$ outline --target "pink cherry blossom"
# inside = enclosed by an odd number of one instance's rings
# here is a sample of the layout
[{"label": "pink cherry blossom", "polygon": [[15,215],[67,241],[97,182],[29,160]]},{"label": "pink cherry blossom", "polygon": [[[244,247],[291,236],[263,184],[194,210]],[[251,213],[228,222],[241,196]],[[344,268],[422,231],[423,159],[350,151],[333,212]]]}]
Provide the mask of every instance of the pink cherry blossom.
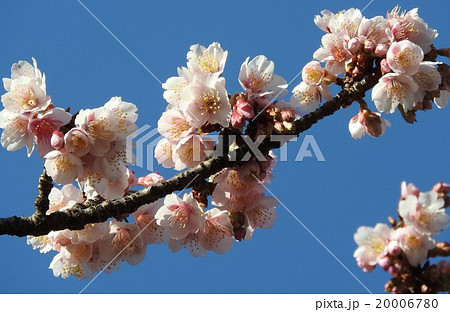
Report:
[{"label": "pink cherry blossom", "polygon": [[125,261],[132,265],[136,265],[140,263],[144,259],[146,252],[146,246],[142,237],[140,234],[140,228],[135,224],[126,223],[115,220],[110,220],[110,230],[109,234],[112,235],[111,247],[112,247],[111,251],[113,256],[119,256],[121,260]]},{"label": "pink cherry blossom", "polygon": [[51,144],[51,138],[54,130],[58,130],[64,125],[68,124],[72,118],[71,114],[67,112],[60,108],[55,108],[47,111],[42,115],[40,114],[30,120],[29,125],[30,132],[33,133],[36,139],[36,149],[40,156],[43,157],[49,152],[54,149]]},{"label": "pink cherry blossom", "polygon": [[326,69],[334,74],[341,74],[345,72],[345,63],[352,59],[352,54],[348,50],[344,39],[342,36],[342,34],[338,36],[334,34],[326,34],[321,38],[322,46],[313,53],[313,58],[321,62],[326,62]]},{"label": "pink cherry blossom", "polygon": [[402,105],[405,111],[410,111],[413,107],[414,99],[414,95],[418,88],[417,84],[409,76],[396,74],[397,73],[389,73],[380,78],[379,82],[374,87],[372,91],[372,99],[380,112],[393,113],[399,104]]},{"label": "pink cherry blossom", "polygon": [[191,46],[190,50],[187,54],[188,65],[187,65],[189,70],[194,74],[200,75],[217,73],[221,74],[223,72],[228,53],[228,51],[223,51],[219,42],[214,42],[206,48],[204,46],[197,44]]},{"label": "pink cherry blossom", "polygon": [[168,232],[171,238],[176,239],[181,239],[186,237],[190,233],[196,233],[202,226],[204,222],[204,217],[197,201],[193,198],[192,194],[184,194],[183,199],[181,199],[175,194],[167,195],[164,201],[164,205],[158,210],[155,216],[157,224],[168,228]]},{"label": "pink cherry blossom", "polygon": [[400,201],[399,206],[399,214],[403,219],[407,225],[413,228],[419,232],[433,234],[439,234],[439,232],[447,227],[449,223],[450,217],[446,212],[444,208],[444,199],[438,197],[438,193],[433,191],[425,193],[420,193],[419,197],[412,195],[407,196],[404,200]]},{"label": "pink cherry blossom", "polygon": [[387,19],[389,22],[393,38],[392,39],[396,41],[408,40],[420,46],[425,54],[431,50],[431,45],[438,34],[436,30],[429,27],[427,23],[425,23],[423,19],[419,17],[417,8],[413,9],[408,12],[401,12],[399,6],[396,6],[392,11],[387,13]]},{"label": "pink cherry blossom", "polygon": [[13,65],[11,69],[11,79],[7,78],[3,78],[4,87],[7,93],[3,95],[1,99],[5,108],[12,112],[21,113],[35,111],[46,108],[50,103],[51,99],[46,93],[45,75],[42,75],[37,66],[36,60],[33,57],[33,65],[32,65],[25,61],[21,61]]},{"label": "pink cherry blossom", "polygon": [[82,191],[74,186],[73,184],[67,184],[60,189],[53,187],[48,197],[49,201],[50,201],[49,205],[49,209],[46,214],[49,214],[63,209],[70,208],[77,203],[79,203],[82,201],[83,197]]},{"label": "pink cherry blossom", "polygon": [[387,254],[387,246],[392,234],[392,230],[388,226],[384,224],[378,223],[374,228],[363,226],[359,227],[357,231],[354,235],[354,239],[358,246],[354,253],[354,257],[355,257],[357,261],[361,261],[369,265],[376,265],[379,258]]},{"label": "pink cherry blossom", "polygon": [[413,75],[418,71],[424,55],[422,49],[417,45],[408,40],[402,40],[404,41],[396,42],[392,43],[386,55],[386,59],[390,67],[394,72],[398,74]]},{"label": "pink cherry blossom", "polygon": [[205,222],[203,227],[199,230],[198,235],[201,246],[207,250],[211,250],[217,253],[221,254],[226,252],[232,247],[233,243],[233,236],[232,238],[233,229],[228,215],[228,211],[224,210],[221,210],[217,208],[209,209],[205,214]]},{"label": "pink cherry blossom", "polygon": [[174,167],[175,163],[174,163],[172,155],[175,147],[174,143],[165,138],[158,142],[155,148],[155,157],[159,164],[160,164],[165,168],[169,168]]},{"label": "pink cherry blossom", "polygon": [[163,242],[167,243],[169,238],[167,228],[162,226],[158,225],[156,221],[155,216],[158,210],[164,205],[164,201],[160,199],[152,203],[144,205],[138,208],[132,215],[140,231],[143,239],[146,244],[159,244]]},{"label": "pink cherry blossom", "polygon": [[214,141],[210,138],[196,134],[192,134],[182,139],[178,142],[173,150],[173,154],[172,154],[174,165],[175,170],[181,170],[186,168],[190,168],[200,163],[206,159],[213,151],[214,147]]},{"label": "pink cherry blossom", "polygon": [[64,147],[64,133],[60,131],[56,130],[54,131],[53,131],[50,141],[51,146],[55,149],[60,149]]},{"label": "pink cherry blossom", "polygon": [[387,44],[389,42],[389,38],[386,33],[386,29],[389,27],[389,23],[383,16],[377,16],[370,19],[363,17],[359,26],[358,31],[358,37],[363,43],[366,39],[374,43],[377,47],[381,45]]},{"label": "pink cherry blossom", "polygon": [[158,173],[154,172],[142,177],[138,178],[138,180],[137,184],[140,185],[147,187],[155,185],[165,181],[164,177],[163,177]]},{"label": "pink cherry blossom", "polygon": [[66,150],[76,156],[79,157],[86,155],[89,151],[94,141],[82,128],[75,127],[66,133],[64,137],[64,145]]},{"label": "pink cherry blossom", "polygon": [[62,149],[52,151],[45,155],[45,161],[44,165],[46,169],[47,174],[52,177],[53,181],[58,184],[67,184],[72,183],[76,179],[83,176],[84,169],[82,161],[77,157],[73,155]]},{"label": "pink cherry blossom", "polygon": [[30,156],[33,151],[34,147],[34,136],[29,130],[29,116],[12,112],[6,109],[0,111],[0,128],[4,129],[2,134],[1,141],[2,147],[9,151],[14,151],[18,150],[24,146],[26,146],[28,156]]},{"label": "pink cherry blossom", "polygon": [[293,94],[291,98],[291,103],[295,104],[299,109],[302,113],[306,114],[311,112],[315,110],[321,103],[323,98],[327,100],[331,100],[331,95],[328,86],[322,84],[318,86],[316,85],[310,85],[303,81],[292,90]]},{"label": "pink cherry blossom", "polygon": [[161,117],[158,121],[158,131],[161,135],[170,140],[174,142],[186,137],[191,134],[195,132],[195,127],[191,126],[182,112],[177,109],[169,109],[163,113]]},{"label": "pink cherry blossom", "polygon": [[187,68],[183,67],[178,67],[178,77],[172,77],[168,78],[166,82],[162,86],[165,90],[163,94],[163,98],[169,103],[169,107],[173,108],[180,109],[179,105],[181,101],[181,93],[184,89],[188,87],[193,80],[193,76],[191,72]]},{"label": "pink cherry blossom", "polygon": [[426,260],[428,256],[428,251],[435,247],[435,242],[429,235],[418,232],[408,226],[397,229],[393,234],[392,239],[398,241],[401,248],[407,258],[409,263],[413,266],[417,266],[422,264]]},{"label": "pink cherry blossom", "polygon": [[176,252],[180,251],[183,247],[187,249],[194,257],[205,256],[206,256],[207,252],[207,250],[200,245],[200,240],[198,235],[194,233],[189,233],[187,236],[181,239],[173,239],[171,238],[169,242],[169,248],[170,248],[172,252]]},{"label": "pink cherry blossom", "polygon": [[269,60],[263,55],[258,55],[249,62],[249,56],[241,66],[239,74],[239,81],[244,90],[248,93],[257,97],[264,97],[268,102],[276,97],[284,97],[287,93],[287,83],[285,79],[280,76],[274,74],[274,62]]},{"label": "pink cherry blossom", "polygon": [[192,83],[181,92],[181,98],[179,106],[191,125],[199,128],[208,123],[213,124],[218,124],[226,127],[229,125],[229,121],[231,114],[231,107],[228,98],[228,94],[225,88],[225,79],[214,74],[196,77]]}]

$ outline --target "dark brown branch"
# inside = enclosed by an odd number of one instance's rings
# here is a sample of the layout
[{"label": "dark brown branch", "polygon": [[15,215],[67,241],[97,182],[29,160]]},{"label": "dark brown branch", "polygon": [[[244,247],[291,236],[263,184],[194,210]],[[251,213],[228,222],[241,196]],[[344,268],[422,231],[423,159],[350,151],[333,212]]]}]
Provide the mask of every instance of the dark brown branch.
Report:
[{"label": "dark brown branch", "polygon": [[[198,188],[205,183],[205,179],[225,168],[237,166],[242,163],[242,158],[249,150],[246,144],[235,151],[236,161],[231,161],[229,156],[214,156],[195,167],[180,173],[161,183],[116,200],[95,200],[76,205],[68,210],[56,212],[45,216],[46,207],[48,207],[48,194],[43,198],[48,190],[48,179],[43,178],[43,187],[35,203],[40,216],[38,219],[35,215],[29,217],[12,217],[0,219],[0,235],[10,235],[21,236],[30,235],[37,236],[44,235],[53,230],[61,230],[65,229],[78,230],[84,228],[85,224],[102,222],[112,217],[134,212],[138,207],[152,202],[174,192],[190,187]],[[294,134],[298,135],[307,130],[324,117],[332,115],[343,106],[348,106],[353,102],[364,97],[366,91],[375,85],[379,77],[372,75],[364,81],[355,83],[350,86],[346,85],[338,95],[313,112],[296,121],[296,130]],[[274,142],[267,138],[260,146],[260,150],[264,153],[280,146],[280,142]]]}]

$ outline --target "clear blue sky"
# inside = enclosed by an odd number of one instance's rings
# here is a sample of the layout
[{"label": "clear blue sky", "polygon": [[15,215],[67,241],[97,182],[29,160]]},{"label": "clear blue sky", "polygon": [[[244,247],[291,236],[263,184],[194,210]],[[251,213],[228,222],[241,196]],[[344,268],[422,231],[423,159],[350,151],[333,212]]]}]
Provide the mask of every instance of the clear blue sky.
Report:
[{"label": "clear blue sky", "polygon": [[[268,187],[373,292],[382,292],[389,275],[378,268],[372,274],[365,274],[357,266],[352,256],[355,246],[352,235],[360,225],[374,225],[395,214],[401,180],[411,181],[424,190],[428,190],[439,180],[450,182],[448,123],[450,108],[419,113],[416,125],[406,124],[398,113],[387,117],[394,124],[381,139],[367,137],[355,142],[347,131],[348,120],[357,113],[357,107],[353,106],[321,122],[310,130],[323,152],[326,162],[318,162],[308,157],[302,162],[286,162],[277,164],[274,181]],[[313,17],[323,9],[334,11],[355,7],[362,8],[368,1],[191,1],[102,1],[84,0],[86,4],[162,82],[176,74],[176,66],[185,66],[185,56],[191,44],[198,43],[205,45],[218,40],[229,53],[225,74],[228,92],[241,91],[237,78],[240,66],[247,56],[265,55],[274,61],[276,73],[289,81],[297,74],[319,46],[322,33],[313,23]],[[119,95],[139,107],[139,126],[146,124],[154,126],[166,106],[160,84],[113,39],[75,0],[55,1],[16,1],[0,2],[0,27],[2,31],[0,62],[0,77],[9,77],[11,64],[21,59],[30,60],[33,55],[47,76],[47,90],[56,105],[76,110],[101,106],[113,96]],[[364,288],[279,205],[278,220],[272,230],[258,230],[252,240],[237,244],[225,255],[210,254],[203,258],[194,258],[185,250],[174,255],[166,246],[150,246],[146,259],[138,266],[123,265],[119,272],[108,275],[102,274],[85,292],[92,293],[365,293]],[[78,293],[88,282],[69,279],[54,278],[48,267],[54,253],[40,254],[25,244],[27,239],[1,236],[0,293]],[[31,215],[42,161],[35,153],[28,159],[24,150],[13,153],[0,149],[2,179],[0,183],[2,198],[0,216]],[[422,1],[398,1],[407,10],[418,6],[420,15],[440,33],[436,41],[437,47],[446,47],[450,41],[448,29],[449,2],[429,0],[426,4]],[[391,1],[375,0],[362,14],[368,17],[384,14],[396,4]],[[301,144],[295,143],[289,145],[290,156],[294,155]],[[448,241],[450,237],[448,230],[440,236]],[[161,170],[167,178],[173,171]],[[290,87],[290,91],[300,81],[296,80]]]}]

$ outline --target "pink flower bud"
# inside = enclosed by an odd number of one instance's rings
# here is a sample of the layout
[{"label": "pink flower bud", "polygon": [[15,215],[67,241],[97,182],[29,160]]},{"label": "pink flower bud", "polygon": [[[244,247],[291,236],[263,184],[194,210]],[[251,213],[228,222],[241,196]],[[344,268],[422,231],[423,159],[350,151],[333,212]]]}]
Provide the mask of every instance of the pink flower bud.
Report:
[{"label": "pink flower bud", "polygon": [[164,181],[166,180],[162,177],[162,176],[155,172],[147,175],[148,176],[138,178],[138,183],[136,184],[141,185],[147,187],[155,185]]},{"label": "pink flower bud", "polygon": [[378,44],[375,49],[375,54],[380,57],[384,57],[386,54],[388,50],[388,48],[386,44]]},{"label": "pink flower bud", "polygon": [[240,99],[238,99],[236,104],[234,108],[238,113],[246,119],[250,119],[254,117],[255,116],[253,107],[248,103]]},{"label": "pink flower bud", "polygon": [[232,113],[231,120],[231,125],[236,128],[239,128],[244,126],[245,124],[245,120],[244,116],[242,116],[235,108]]},{"label": "pink flower bud", "polygon": [[51,142],[52,147],[53,147],[58,150],[64,147],[64,134],[60,131],[54,130],[56,131],[53,131],[50,142]]},{"label": "pink flower bud", "polygon": [[397,256],[400,255],[401,251],[401,250],[400,246],[398,242],[393,240],[388,243],[388,250],[389,254],[393,256]]},{"label": "pink flower bud", "polygon": [[359,261],[358,259],[357,264],[363,271],[367,273],[372,272],[375,268],[375,266],[370,265],[360,260]]},{"label": "pink flower bud", "polygon": [[360,42],[357,38],[353,38],[348,41],[348,49],[350,53],[355,54],[356,54],[361,47],[361,43]]},{"label": "pink flower bud", "polygon": [[442,182],[438,182],[432,189],[432,191],[434,191],[438,193],[446,193],[450,192],[450,185]]},{"label": "pink flower bud", "polygon": [[384,257],[380,257],[377,262],[383,270],[387,271],[391,265],[391,261],[389,257],[387,256],[382,256]]},{"label": "pink flower bud", "polygon": [[391,72],[391,69],[387,61],[385,60],[387,59],[382,59],[380,63],[380,67],[383,75],[387,73]]},{"label": "pink flower bud", "polygon": [[294,121],[295,117],[295,115],[293,111],[291,110],[282,110],[281,112],[281,116],[283,121],[287,121],[289,122]]},{"label": "pink flower bud", "polygon": [[406,183],[404,180],[401,185],[401,195],[402,199],[406,199],[409,195],[413,195],[417,197],[419,197],[420,193],[420,191],[415,185],[411,183],[407,184]]}]

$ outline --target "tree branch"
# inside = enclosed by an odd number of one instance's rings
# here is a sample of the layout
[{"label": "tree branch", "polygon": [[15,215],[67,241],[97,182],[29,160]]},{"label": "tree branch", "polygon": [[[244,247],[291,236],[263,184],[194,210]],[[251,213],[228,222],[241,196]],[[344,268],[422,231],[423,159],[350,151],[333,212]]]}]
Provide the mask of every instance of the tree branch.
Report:
[{"label": "tree branch", "polygon": [[[245,145],[235,151],[236,155],[236,160],[231,161],[229,155],[212,157],[197,166],[182,172],[161,183],[136,192],[117,200],[104,200],[99,198],[75,205],[70,209],[45,215],[48,208],[48,194],[51,188],[51,180],[44,172],[41,177],[39,185],[39,194],[36,200],[36,211],[31,217],[12,217],[0,219],[0,235],[10,235],[21,236],[30,235],[37,236],[44,235],[52,231],[67,229],[76,230],[84,229],[85,224],[103,222],[110,218],[134,212],[141,206],[152,202],[174,192],[190,187],[199,189],[207,178],[225,168],[238,166],[243,163],[242,158],[250,149]],[[296,121],[295,136],[307,130],[320,120],[333,114],[342,107],[347,107],[353,102],[364,97],[366,91],[373,87],[378,80],[379,75],[371,74],[364,81],[344,84],[342,91],[331,100],[325,103],[315,111]],[[259,147],[262,153],[266,153],[272,149],[280,147],[280,142],[271,141],[269,136]]]}]

